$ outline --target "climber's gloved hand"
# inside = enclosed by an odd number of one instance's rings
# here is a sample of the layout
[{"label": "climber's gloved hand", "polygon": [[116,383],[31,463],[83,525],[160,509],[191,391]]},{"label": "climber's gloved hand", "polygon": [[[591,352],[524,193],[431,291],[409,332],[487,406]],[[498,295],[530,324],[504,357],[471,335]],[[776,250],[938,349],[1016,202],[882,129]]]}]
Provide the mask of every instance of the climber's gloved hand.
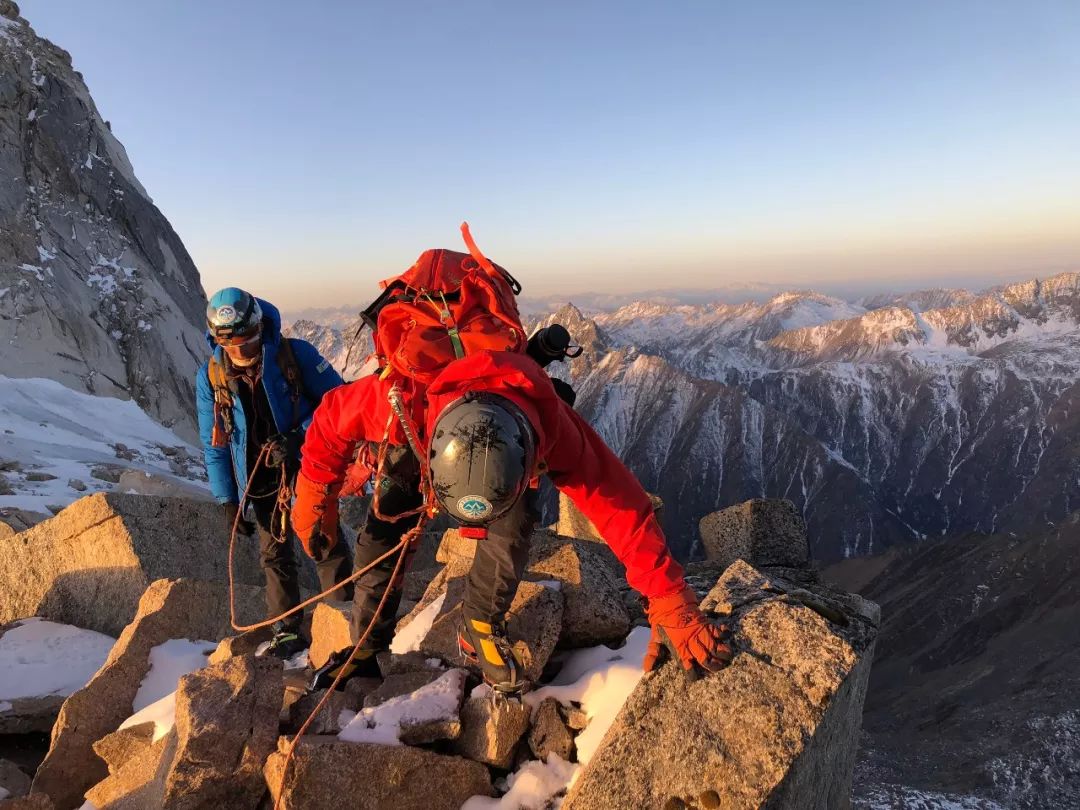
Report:
[{"label": "climber's gloved hand", "polygon": [[304,437],[303,433],[297,429],[286,433],[276,434],[267,441],[267,453],[266,466],[272,468],[277,468],[288,463],[299,460]]},{"label": "climber's gloved hand", "polygon": [[295,499],[291,512],[292,527],[307,554],[317,560],[323,559],[328,552],[336,546],[339,534],[338,519],[339,513],[338,498],[340,483],[336,485],[318,484],[301,473],[297,477],[295,487]]},{"label": "climber's gloved hand", "polygon": [[329,552],[336,544],[336,540],[335,542],[319,531],[315,531],[307,542],[303,544],[306,552],[316,562],[321,562],[326,559]]},{"label": "climber's gloved hand", "polygon": [[222,503],[226,526],[226,530],[231,537],[235,525],[237,535],[248,537],[254,536],[255,530],[255,525],[241,516],[237,522],[239,507],[239,503]]},{"label": "climber's gloved hand", "polygon": [[691,674],[695,665],[708,672],[716,672],[730,664],[733,657],[733,650],[726,642],[727,627],[709,620],[698,608],[696,594],[686,587],[683,591],[664,597],[648,600],[647,616],[652,627],[652,634],[643,664],[645,672],[652,671],[661,661],[665,650],[678,659],[684,670]]}]

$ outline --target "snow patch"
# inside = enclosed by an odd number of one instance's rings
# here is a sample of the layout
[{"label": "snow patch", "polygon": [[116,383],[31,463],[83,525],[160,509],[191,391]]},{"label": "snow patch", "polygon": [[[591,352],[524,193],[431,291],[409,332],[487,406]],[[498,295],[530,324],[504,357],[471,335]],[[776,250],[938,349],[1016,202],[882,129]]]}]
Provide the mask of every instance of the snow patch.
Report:
[{"label": "snow patch", "polygon": [[567,762],[552,751],[545,761],[534,760],[525,763],[506,779],[507,792],[499,799],[479,796],[472,797],[463,804],[461,810],[546,810],[551,800],[566,789],[576,776],[580,768],[577,764]]},{"label": "snow patch", "polygon": [[217,643],[208,641],[193,641],[185,639],[173,639],[156,646],[149,653],[150,668],[143,680],[135,697],[132,708],[133,714],[118,727],[122,729],[153,721],[155,727],[153,739],[155,741],[165,736],[175,725],[175,705],[176,691],[180,677],[207,666],[207,657],[217,647]]},{"label": "snow patch", "polygon": [[429,632],[443,605],[446,595],[445,591],[424,609],[408,624],[397,631],[391,643],[390,648],[391,653],[397,655],[403,655],[409,652],[418,651],[422,642]]},{"label": "snow patch", "polygon": [[537,580],[533,583],[551,590],[557,591],[561,591],[563,583],[557,580]]},{"label": "snow patch", "polygon": [[339,739],[350,742],[390,745],[401,745],[399,738],[401,727],[434,722],[457,715],[466,672],[458,668],[449,671],[433,682],[409,694],[394,698],[374,707],[363,709],[353,717],[338,735]]},{"label": "snow patch", "polygon": [[579,650],[569,655],[562,669],[552,683],[525,695],[525,703],[535,709],[545,698],[552,697],[564,704],[579,703],[589,719],[588,727],[576,738],[579,763],[586,764],[594,753],[627,699],[643,675],[642,665],[651,632],[649,628],[637,627],[631,631],[624,646],[618,649],[601,646]]},{"label": "snow patch", "polygon": [[149,654],[150,669],[144,678],[133,701],[133,711],[137,712],[176,690],[179,678],[206,666],[208,656],[217,648],[217,643],[210,641],[179,639],[172,639],[154,647]]},{"label": "snow patch", "polygon": [[[22,461],[26,467],[56,476],[54,480],[39,482],[9,480],[14,494],[0,496],[0,507],[19,508],[48,513],[47,505],[65,506],[84,494],[70,489],[66,483],[74,478],[86,482],[92,491],[112,489],[114,485],[92,478],[91,471],[100,463],[139,470],[190,487],[205,488],[205,484],[194,479],[177,476],[161,447],[178,447],[195,459],[202,454],[151,418],[133,401],[87,394],[72,390],[53,380],[39,379],[17,379],[0,376],[0,422],[9,432],[0,432],[0,457]],[[119,442],[137,453],[133,461],[117,458],[114,447]]]},{"label": "snow patch", "polygon": [[0,698],[10,709],[10,700],[50,696],[67,696],[85,686],[105,662],[115,640],[104,634],[38,618],[20,620],[0,638]]}]

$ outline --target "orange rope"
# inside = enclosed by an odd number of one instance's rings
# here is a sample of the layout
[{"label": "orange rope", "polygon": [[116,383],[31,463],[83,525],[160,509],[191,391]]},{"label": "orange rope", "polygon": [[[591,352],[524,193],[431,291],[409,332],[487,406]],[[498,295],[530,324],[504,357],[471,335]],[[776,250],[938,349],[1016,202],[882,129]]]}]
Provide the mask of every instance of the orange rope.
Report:
[{"label": "orange rope", "polygon": [[239,524],[256,472],[268,454],[268,447],[264,447],[260,452],[241,498],[237,514],[231,532],[228,556],[228,572],[230,623],[233,629],[239,632],[246,632],[267,627],[301,611],[353,582],[391,556],[407,547],[407,534],[398,544],[363,568],[355,571],[348,577],[332,587],[308,599],[291,609],[275,617],[250,625],[237,624],[235,603],[234,553]]},{"label": "orange rope", "polygon": [[347,660],[339,669],[338,674],[320,701],[291,740],[286,755],[274,810],[281,810],[289,768],[297,745],[314,720],[323,709],[339,685],[362,646],[366,642],[382,612],[401,570],[409,546],[420,534],[426,521],[422,519],[417,526],[407,532],[397,548],[401,549],[391,578],[377,608],[364,632],[353,648]]},{"label": "orange rope", "polygon": [[[424,504],[418,509],[394,516],[383,516],[379,507],[378,476],[382,473],[388,441],[390,423],[388,421],[387,436],[380,449],[372,506],[377,517],[392,522],[417,514],[422,514],[417,525],[405,533],[397,545],[336,585],[310,598],[278,616],[250,625],[237,624],[235,609],[234,553],[239,524],[257,472],[269,455],[270,445],[264,445],[256,459],[242,494],[230,536],[227,571],[228,575],[230,623],[233,629],[239,632],[247,632],[269,626],[308,607],[356,580],[394,554],[398,555],[392,575],[366,629],[354,646],[349,656],[325,694],[294,736],[286,753],[281,782],[273,810],[280,810],[289,768],[298,742],[324,707],[342,680],[363,645],[369,637],[401,575],[401,570],[410,548],[424,529],[428,518]],[[283,541],[289,540],[287,532]]]}]

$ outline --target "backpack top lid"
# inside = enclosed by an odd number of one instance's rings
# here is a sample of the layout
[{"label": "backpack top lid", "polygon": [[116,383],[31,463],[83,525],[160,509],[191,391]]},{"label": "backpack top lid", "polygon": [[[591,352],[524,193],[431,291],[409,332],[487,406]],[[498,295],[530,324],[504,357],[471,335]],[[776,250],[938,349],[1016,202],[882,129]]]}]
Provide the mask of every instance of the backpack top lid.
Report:
[{"label": "backpack top lid", "polygon": [[405,273],[383,282],[384,292],[362,315],[364,322],[374,326],[375,353],[386,375],[392,370],[407,378],[429,383],[449,364],[467,355],[485,351],[524,351],[525,340],[515,296],[521,287],[508,272],[489,261],[476,247],[469,234],[467,224],[462,224],[462,232],[470,253],[439,249],[426,250]]},{"label": "backpack top lid", "polygon": [[401,275],[382,281],[379,285],[384,289],[396,285],[418,290],[450,292],[459,289],[465,276],[479,268],[478,264],[469,254],[443,249],[429,249],[424,251],[413,265]]},{"label": "backpack top lid", "polygon": [[501,278],[507,282],[515,295],[520,293],[520,286],[509,272],[487,259],[479,249],[472,237],[467,222],[462,222],[461,231],[469,253],[464,253],[443,249],[429,249],[424,251],[410,268],[401,274],[380,282],[380,287],[385,290],[396,285],[418,290],[441,291],[447,293],[458,290],[464,278],[481,267],[488,275]]}]

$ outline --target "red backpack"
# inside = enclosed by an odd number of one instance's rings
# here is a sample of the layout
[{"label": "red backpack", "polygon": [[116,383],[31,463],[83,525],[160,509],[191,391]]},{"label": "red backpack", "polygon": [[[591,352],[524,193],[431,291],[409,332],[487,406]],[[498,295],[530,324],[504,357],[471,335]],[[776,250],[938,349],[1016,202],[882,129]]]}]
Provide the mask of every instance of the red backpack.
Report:
[{"label": "red backpack", "polygon": [[385,291],[363,314],[364,321],[373,328],[375,350],[380,366],[427,385],[449,364],[466,355],[489,349],[502,351],[523,352],[527,343],[515,298],[521,289],[520,284],[503,268],[491,262],[480,252],[470,234],[467,223],[463,223],[461,229],[469,254],[440,249],[427,249],[405,273],[381,283]]}]

